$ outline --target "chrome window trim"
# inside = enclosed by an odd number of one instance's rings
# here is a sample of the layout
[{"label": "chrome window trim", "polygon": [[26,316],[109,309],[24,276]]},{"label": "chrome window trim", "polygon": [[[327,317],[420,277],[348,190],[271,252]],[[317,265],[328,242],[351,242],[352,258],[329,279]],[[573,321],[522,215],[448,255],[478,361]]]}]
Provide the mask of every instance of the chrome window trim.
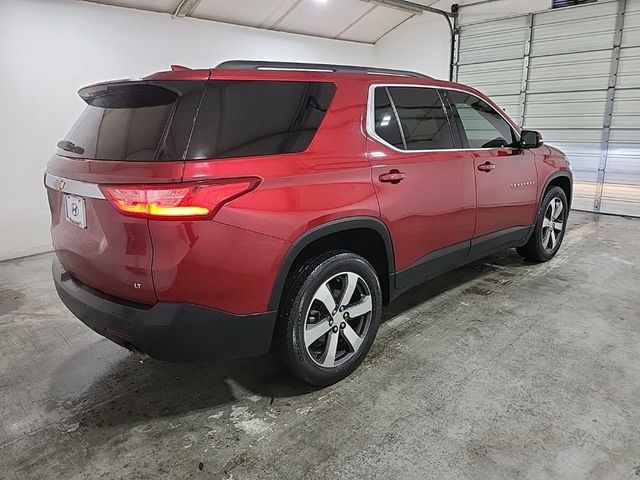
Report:
[{"label": "chrome window trim", "polygon": [[[431,85],[425,85],[405,83],[374,83],[369,86],[365,127],[367,134],[380,143],[397,152],[407,154],[442,152],[481,151],[500,150],[517,150],[517,148],[511,147],[495,147],[473,148],[443,149],[411,150],[406,150],[400,149],[388,143],[377,134],[375,130],[375,98],[374,94],[376,88],[402,87],[421,88],[426,88],[439,90],[456,91],[470,95],[486,103],[486,101],[475,94],[466,90],[460,89],[453,87],[446,87]],[[514,123],[502,112],[498,109],[494,109],[500,116],[512,129],[514,135],[519,142],[520,140],[520,135]],[[440,99],[443,104],[443,108],[445,108],[443,99],[439,95]],[[388,98],[392,101],[390,94]]]},{"label": "chrome window trim", "polygon": [[99,199],[105,199],[104,195],[97,184],[75,180],[60,177],[47,172],[45,176],[45,185],[53,190],[62,192],[67,194],[74,195],[81,197]]}]

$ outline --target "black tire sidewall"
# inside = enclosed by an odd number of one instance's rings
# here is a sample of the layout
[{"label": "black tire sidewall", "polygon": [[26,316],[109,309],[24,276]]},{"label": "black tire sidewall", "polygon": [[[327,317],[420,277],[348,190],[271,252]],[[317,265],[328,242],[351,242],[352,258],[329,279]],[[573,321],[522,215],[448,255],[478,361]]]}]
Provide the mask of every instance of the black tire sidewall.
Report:
[{"label": "black tire sidewall", "polygon": [[[286,334],[287,349],[292,357],[290,362],[295,374],[305,382],[320,386],[330,385],[344,378],[354,371],[362,362],[373,344],[379,325],[382,307],[382,295],[379,281],[374,269],[363,257],[350,253],[338,253],[322,260],[313,268],[297,293],[289,317],[289,323]],[[331,368],[321,367],[312,360],[304,344],[304,326],[306,314],[314,294],[321,285],[333,276],[342,272],[353,272],[359,275],[368,285],[372,298],[372,308],[371,323],[360,350],[344,364]]]}]

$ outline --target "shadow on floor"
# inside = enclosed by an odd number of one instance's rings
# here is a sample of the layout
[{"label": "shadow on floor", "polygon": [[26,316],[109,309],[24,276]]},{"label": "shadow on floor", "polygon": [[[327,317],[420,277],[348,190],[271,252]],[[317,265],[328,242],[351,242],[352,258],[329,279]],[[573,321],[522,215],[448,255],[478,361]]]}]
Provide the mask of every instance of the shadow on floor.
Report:
[{"label": "shadow on floor", "polygon": [[[51,410],[62,406],[82,425],[88,428],[140,423],[150,419],[169,419],[200,410],[208,410],[234,401],[247,392],[271,399],[293,397],[309,393],[315,390],[287,377],[269,355],[213,364],[174,364],[151,360],[140,361],[137,355],[122,350],[105,339],[69,358],[56,372],[51,380],[52,398],[64,398],[59,385],[71,381],[85,386],[72,394],[65,395],[68,400],[50,405]],[[505,267],[515,268],[526,265],[514,250],[510,250],[463,267],[425,283],[404,294],[383,311],[382,322],[386,321],[449,290],[479,279]]]}]

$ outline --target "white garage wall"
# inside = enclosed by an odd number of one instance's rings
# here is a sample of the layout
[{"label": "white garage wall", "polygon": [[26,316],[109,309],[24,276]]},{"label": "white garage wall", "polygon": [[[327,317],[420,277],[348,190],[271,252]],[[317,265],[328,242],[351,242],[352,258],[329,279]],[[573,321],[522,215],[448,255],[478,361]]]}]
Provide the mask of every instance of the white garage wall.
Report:
[{"label": "white garage wall", "polygon": [[397,68],[417,71],[441,79],[448,79],[449,75],[450,43],[450,31],[445,19],[440,15],[424,13],[405,22],[376,42],[375,55],[376,65],[391,68]]},{"label": "white garage wall", "polygon": [[206,68],[228,59],[261,59],[374,65],[374,46],[275,32],[192,19],[174,19],[166,15],[66,0],[2,0],[0,19],[0,108],[0,161],[2,165],[2,203],[0,207],[0,260],[50,250],[49,217],[45,191],[42,182],[46,162],[55,149],[55,144],[66,133],[82,110],[83,104],[76,92],[82,86],[101,80],[144,76],[155,71],[168,69],[171,63]]}]

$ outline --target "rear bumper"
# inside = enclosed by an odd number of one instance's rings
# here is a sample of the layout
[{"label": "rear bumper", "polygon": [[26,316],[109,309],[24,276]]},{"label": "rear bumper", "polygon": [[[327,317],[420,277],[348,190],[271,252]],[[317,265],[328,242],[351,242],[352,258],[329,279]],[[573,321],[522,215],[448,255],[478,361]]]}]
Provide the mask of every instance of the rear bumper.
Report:
[{"label": "rear bumper", "polygon": [[125,348],[138,350],[155,359],[178,362],[191,362],[216,360],[224,358],[238,358],[262,354],[269,351],[277,311],[248,315],[234,315],[190,304],[168,303],[158,303],[152,306],[140,305],[103,294],[78,281],[65,271],[59,261],[55,259],[52,267],[55,286],[61,300],[72,313],[93,330]]}]

